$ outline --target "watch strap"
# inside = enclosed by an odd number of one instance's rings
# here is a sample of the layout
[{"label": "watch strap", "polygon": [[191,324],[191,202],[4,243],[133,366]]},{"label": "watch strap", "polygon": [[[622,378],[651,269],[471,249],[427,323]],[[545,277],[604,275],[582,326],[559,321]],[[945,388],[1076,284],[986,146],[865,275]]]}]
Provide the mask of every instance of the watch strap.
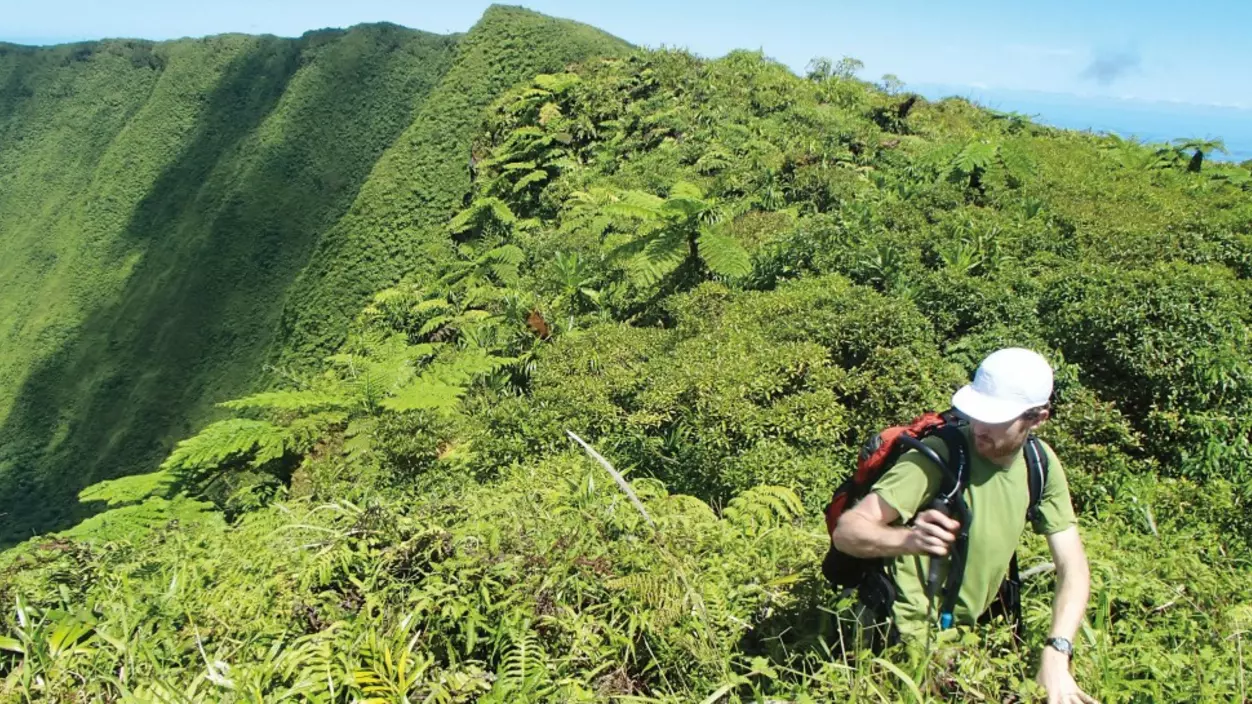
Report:
[{"label": "watch strap", "polygon": [[1044,643],[1045,647],[1051,647],[1065,654],[1072,660],[1073,658],[1073,645],[1071,641],[1065,638],[1057,637],[1048,637]]}]

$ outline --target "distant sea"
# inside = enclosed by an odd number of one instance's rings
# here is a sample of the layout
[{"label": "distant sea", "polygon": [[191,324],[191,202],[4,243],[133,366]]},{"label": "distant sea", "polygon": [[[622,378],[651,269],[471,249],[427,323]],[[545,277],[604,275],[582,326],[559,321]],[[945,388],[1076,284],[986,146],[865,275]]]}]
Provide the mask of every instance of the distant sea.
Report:
[{"label": "distant sea", "polygon": [[1223,139],[1229,155],[1213,154],[1211,158],[1239,162],[1252,159],[1252,109],[1220,106],[1082,96],[1030,91],[939,85],[909,85],[908,89],[915,90],[930,100],[957,95],[994,110],[1023,113],[1039,123],[1062,128],[1114,133],[1127,138],[1133,136],[1144,142],[1170,142],[1177,138]]}]

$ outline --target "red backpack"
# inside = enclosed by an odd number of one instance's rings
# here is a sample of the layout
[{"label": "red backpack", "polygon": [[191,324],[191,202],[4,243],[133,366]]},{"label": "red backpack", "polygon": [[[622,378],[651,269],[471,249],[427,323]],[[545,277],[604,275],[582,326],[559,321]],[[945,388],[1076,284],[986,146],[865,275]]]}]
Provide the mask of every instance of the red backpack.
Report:
[{"label": "red backpack", "polygon": [[[942,627],[950,625],[964,571],[970,517],[962,494],[968,483],[968,447],[961,427],[965,422],[949,410],[944,413],[926,412],[906,425],[890,427],[872,436],[862,447],[855,472],[836,489],[824,512],[828,534],[832,533],[844,512],[869,493],[880,477],[895,464],[904,452],[916,449],[942,470],[943,476],[939,491],[929,505],[955,517],[963,524],[952,550],[948,578],[943,587],[940,620]],[[861,558],[841,553],[832,543],[822,566],[823,573],[836,589],[859,589],[862,602],[881,614],[888,614],[895,598],[895,587],[887,573],[885,562],[882,558]],[[1030,521],[1036,521],[1048,470],[1048,459],[1040,441],[1031,434],[1024,449],[1028,468],[1029,499],[1027,516]],[[1020,626],[1020,584],[1015,553],[1006,580],[1001,588],[999,601],[992,610],[1014,616]],[[921,440],[931,436],[940,436],[947,448],[947,462]],[[939,560],[932,560],[928,587],[932,597],[938,593]]]}]

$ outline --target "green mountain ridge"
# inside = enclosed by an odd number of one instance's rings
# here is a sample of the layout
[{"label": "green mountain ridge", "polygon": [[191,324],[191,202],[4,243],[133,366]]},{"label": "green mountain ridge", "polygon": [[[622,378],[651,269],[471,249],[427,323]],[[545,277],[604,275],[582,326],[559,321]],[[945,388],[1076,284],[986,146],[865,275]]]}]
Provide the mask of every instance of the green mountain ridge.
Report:
[{"label": "green mountain ridge", "polygon": [[[232,35],[157,43],[117,40],[38,49],[0,48],[0,235],[9,254],[0,266],[0,341],[8,352],[0,366],[0,504],[17,521],[4,532],[13,536],[44,525],[73,501],[73,492],[97,480],[154,468],[176,441],[213,416],[212,405],[265,380],[264,363],[300,351],[305,359],[333,349],[334,331],[367,296],[421,259],[407,254],[422,246],[425,219],[446,218],[468,186],[464,152],[478,113],[496,93],[534,71],[549,70],[619,44],[600,33],[517,9],[495,7],[465,36],[442,37],[387,24],[311,32],[297,39]],[[432,205],[406,217],[404,227],[377,231],[398,193],[426,193]]]}]

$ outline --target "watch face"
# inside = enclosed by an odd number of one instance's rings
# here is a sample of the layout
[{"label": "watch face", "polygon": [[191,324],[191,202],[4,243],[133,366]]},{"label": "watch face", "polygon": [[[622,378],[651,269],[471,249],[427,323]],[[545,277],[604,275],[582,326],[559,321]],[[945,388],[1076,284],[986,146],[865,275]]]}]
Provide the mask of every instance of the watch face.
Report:
[{"label": "watch face", "polygon": [[1072,644],[1068,639],[1062,638],[1049,638],[1046,642],[1046,644],[1052,646],[1057,650],[1072,656]]}]

